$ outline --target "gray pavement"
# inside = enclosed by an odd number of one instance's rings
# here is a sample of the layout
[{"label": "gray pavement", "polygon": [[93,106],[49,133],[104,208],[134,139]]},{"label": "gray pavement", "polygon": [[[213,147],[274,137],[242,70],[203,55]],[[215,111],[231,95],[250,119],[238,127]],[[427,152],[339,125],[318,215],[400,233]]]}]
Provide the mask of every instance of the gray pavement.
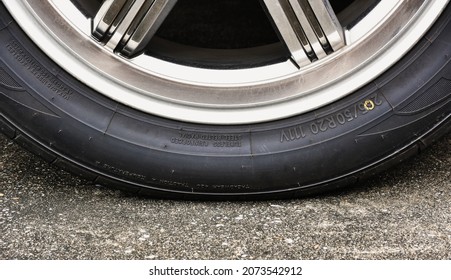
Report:
[{"label": "gray pavement", "polygon": [[451,135],[443,139],[419,156],[355,188],[338,193],[312,198],[282,201],[242,202],[197,202],[153,200],[148,198],[135,197],[122,192],[89,184],[85,181],[51,166],[0,135],[0,259],[451,259]]}]

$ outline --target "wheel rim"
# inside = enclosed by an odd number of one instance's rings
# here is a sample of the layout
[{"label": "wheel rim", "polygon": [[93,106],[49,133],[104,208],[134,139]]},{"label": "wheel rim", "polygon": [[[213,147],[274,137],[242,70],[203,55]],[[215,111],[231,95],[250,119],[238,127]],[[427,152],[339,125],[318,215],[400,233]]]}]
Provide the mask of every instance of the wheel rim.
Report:
[{"label": "wheel rim", "polygon": [[43,1],[21,0],[17,1],[4,1],[5,5],[31,39],[57,63],[84,83],[101,93],[119,102],[145,112],[171,119],[189,122],[227,125],[255,123],[281,119],[310,111],[340,99],[371,81],[396,62],[420,39],[447,5],[448,1],[427,1],[423,0],[399,1],[355,1],[338,14],[333,11],[328,1],[318,0],[299,1],[295,0],[262,0],[262,9],[266,10],[268,19],[274,22],[274,30],[279,32],[280,42],[272,42],[258,46],[225,50],[215,50],[181,44],[154,36],[170,11],[181,3],[174,5],[176,1],[148,1],[107,0],[93,8],[95,15],[92,22],[85,11],[88,1],[76,1],[69,3],[65,1],[49,0]]}]

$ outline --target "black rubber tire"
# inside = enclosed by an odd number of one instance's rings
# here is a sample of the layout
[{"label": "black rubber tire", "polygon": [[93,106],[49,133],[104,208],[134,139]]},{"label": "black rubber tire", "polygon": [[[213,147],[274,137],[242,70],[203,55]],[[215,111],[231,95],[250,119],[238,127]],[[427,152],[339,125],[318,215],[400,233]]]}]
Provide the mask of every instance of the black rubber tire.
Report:
[{"label": "black rubber tire", "polygon": [[6,135],[51,163],[83,176],[96,183],[159,197],[182,198],[230,199],[285,198],[321,192],[350,184],[378,172],[415,154],[435,140],[450,131],[451,63],[451,15],[449,6],[427,35],[398,63],[377,79],[349,96],[313,112],[275,122],[237,126],[217,126],[182,123],[142,113],[106,98],[77,81],[44,55],[23,32],[0,3],[0,129]]}]

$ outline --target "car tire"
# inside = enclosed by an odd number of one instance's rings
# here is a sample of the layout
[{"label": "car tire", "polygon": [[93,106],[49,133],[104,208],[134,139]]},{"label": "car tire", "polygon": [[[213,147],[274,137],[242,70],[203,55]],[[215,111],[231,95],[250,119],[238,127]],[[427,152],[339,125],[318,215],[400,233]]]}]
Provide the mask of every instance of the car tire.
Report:
[{"label": "car tire", "polygon": [[52,164],[82,176],[96,184],[112,186],[128,191],[159,197],[182,199],[268,199],[298,197],[332,190],[361,181],[415,155],[450,130],[451,64],[451,11],[449,6],[427,33],[404,57],[375,79],[340,99],[307,112],[271,121],[227,125],[198,123],[171,119],[143,112],[111,99],[83,83],[55,62],[32,41],[1,3],[0,15],[0,130],[7,136]]}]

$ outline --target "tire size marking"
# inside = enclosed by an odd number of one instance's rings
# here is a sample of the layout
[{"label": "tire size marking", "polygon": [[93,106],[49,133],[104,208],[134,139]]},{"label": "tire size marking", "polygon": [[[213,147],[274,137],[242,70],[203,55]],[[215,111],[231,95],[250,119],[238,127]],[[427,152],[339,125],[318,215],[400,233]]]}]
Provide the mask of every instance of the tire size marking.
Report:
[{"label": "tire size marking", "polygon": [[379,106],[383,104],[383,99],[376,93],[368,98],[340,112],[316,120],[308,124],[302,124],[284,129],[281,130],[280,137],[280,141],[281,143],[294,141],[304,139],[310,134],[316,135],[336,128],[352,121],[371,112]]},{"label": "tire size marking", "polygon": [[171,138],[171,143],[178,145],[190,146],[203,147],[209,147],[211,146],[217,148],[237,148],[242,147],[242,135],[222,134],[207,134],[188,132],[179,132],[178,137]]},{"label": "tire size marking", "polygon": [[22,48],[19,43],[15,41],[10,41],[6,46],[7,49],[14,58],[33,75],[36,79],[50,90],[55,94],[61,97],[66,100],[70,100],[70,99],[73,94],[72,90],[70,89],[60,81],[53,75],[43,67],[32,57],[25,51]]}]

